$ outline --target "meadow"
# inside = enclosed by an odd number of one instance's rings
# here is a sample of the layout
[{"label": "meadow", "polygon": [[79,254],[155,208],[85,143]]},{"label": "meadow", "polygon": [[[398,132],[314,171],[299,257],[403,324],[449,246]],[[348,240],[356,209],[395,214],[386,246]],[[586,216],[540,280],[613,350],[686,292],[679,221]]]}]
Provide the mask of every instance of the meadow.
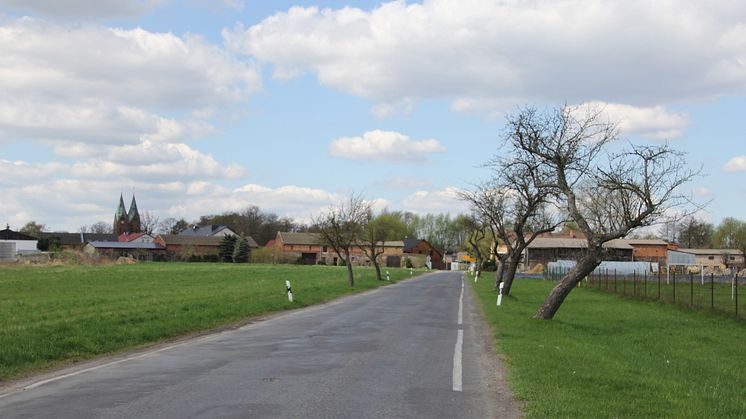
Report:
[{"label": "meadow", "polygon": [[497,294],[491,281],[472,282],[487,318],[493,327],[497,351],[507,364],[509,381],[516,397],[522,402],[524,414],[530,418],[557,417],[631,418],[652,417],[700,418],[704,417],[733,418],[746,416],[746,349],[746,322],[729,317],[661,302],[631,299],[589,288],[577,288],[570,295],[553,320],[543,321],[531,318],[554,283],[539,279],[518,279],[501,307],[495,307]]},{"label": "meadow", "polygon": [[[123,350],[161,342],[183,335],[213,328],[272,312],[302,307],[327,301],[343,295],[370,289],[410,277],[410,270],[390,269],[391,281],[376,281],[373,268],[355,267],[355,288],[348,286],[345,267],[281,265],[187,263],[142,263],[131,265],[0,266],[0,381],[18,378],[36,371]],[[294,296],[294,303],[287,300],[285,280],[291,280]]]}]

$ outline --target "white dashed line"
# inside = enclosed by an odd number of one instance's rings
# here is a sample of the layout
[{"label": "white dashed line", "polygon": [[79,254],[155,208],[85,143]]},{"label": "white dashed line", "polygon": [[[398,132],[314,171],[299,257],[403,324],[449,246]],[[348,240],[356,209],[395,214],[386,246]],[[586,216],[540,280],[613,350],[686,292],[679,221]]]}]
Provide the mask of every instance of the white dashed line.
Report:
[{"label": "white dashed line", "polygon": [[462,358],[463,336],[463,330],[459,329],[458,331],[454,354],[453,369],[453,391],[462,392]]}]

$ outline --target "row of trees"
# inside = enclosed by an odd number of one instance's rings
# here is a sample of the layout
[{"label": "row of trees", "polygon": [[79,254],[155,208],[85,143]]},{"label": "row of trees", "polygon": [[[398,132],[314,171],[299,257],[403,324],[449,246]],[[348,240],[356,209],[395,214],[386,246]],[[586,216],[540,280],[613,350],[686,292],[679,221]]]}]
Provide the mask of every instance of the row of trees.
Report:
[{"label": "row of trees", "polygon": [[490,179],[460,196],[470,204],[472,232],[468,240],[478,257],[483,257],[479,239],[486,236],[493,242],[502,241],[508,252],[499,255],[495,248],[488,250],[501,261],[496,280],[505,282],[504,293],[509,294],[517,262],[528,243],[544,231],[551,231],[563,223],[573,224],[587,239],[587,250],[574,267],[557,283],[536,313],[535,318],[551,319],[575,286],[605,259],[604,244],[614,239],[626,237],[633,230],[655,224],[667,214],[692,212],[691,200],[681,192],[683,185],[698,175],[698,171],[687,168],[682,153],[667,146],[618,146],[619,132],[615,123],[604,119],[602,112],[587,106],[575,107],[565,106],[541,112],[534,108],[524,108],[508,116],[502,138],[503,146],[499,155],[486,165],[491,171]]}]

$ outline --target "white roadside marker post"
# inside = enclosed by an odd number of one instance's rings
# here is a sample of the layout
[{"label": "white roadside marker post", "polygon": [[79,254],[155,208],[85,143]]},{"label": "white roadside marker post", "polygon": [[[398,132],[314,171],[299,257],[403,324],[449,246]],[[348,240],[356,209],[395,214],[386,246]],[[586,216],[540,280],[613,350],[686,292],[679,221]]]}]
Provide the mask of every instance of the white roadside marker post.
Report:
[{"label": "white roadside marker post", "polygon": [[476,284],[479,278],[479,271],[477,271],[474,278],[474,281]]},{"label": "white roadside marker post", "polygon": [[504,283],[502,282],[500,282],[499,287],[499,293],[497,298],[497,302],[496,304],[497,306],[501,306],[501,304],[503,293],[503,289]]},{"label": "white roadside marker post", "polygon": [[386,272],[386,280],[389,281],[390,281],[390,274],[388,270]]},{"label": "white roadside marker post", "polygon": [[289,302],[293,302],[293,295],[290,281],[288,280],[285,281],[286,284],[287,294]]},{"label": "white roadside marker post", "polygon": [[414,275],[413,274],[413,268],[410,268],[410,276]]}]

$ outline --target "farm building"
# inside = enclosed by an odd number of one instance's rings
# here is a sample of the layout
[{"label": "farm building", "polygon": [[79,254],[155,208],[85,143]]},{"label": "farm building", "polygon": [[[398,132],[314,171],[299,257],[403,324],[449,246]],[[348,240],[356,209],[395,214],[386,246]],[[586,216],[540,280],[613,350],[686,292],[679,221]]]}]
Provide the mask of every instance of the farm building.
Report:
[{"label": "farm building", "polygon": [[[154,242],[165,248],[168,260],[218,260],[219,248],[224,236],[214,236],[184,235],[181,234],[177,235],[156,235]],[[250,237],[246,237],[250,251],[259,247],[254,239]]]},{"label": "farm building", "polygon": [[21,254],[34,253],[38,252],[38,247],[37,249],[38,242],[37,238],[18,232],[11,230],[8,225],[5,230],[0,230],[0,243],[5,243],[4,248],[4,253],[12,252],[14,257],[17,254]]},{"label": "farm building", "polygon": [[116,259],[120,257],[128,257],[139,260],[149,261],[165,259],[165,248],[159,244],[155,243],[129,242],[112,242],[90,241],[83,248],[83,252],[94,257],[106,257],[112,259]]},{"label": "farm building", "polygon": [[[337,265],[338,257],[332,248],[322,244],[321,238],[318,233],[278,232],[275,239],[269,242],[267,246],[281,251],[283,256],[283,262],[290,263],[298,261],[304,264],[315,264],[321,262],[330,265]],[[401,241],[388,241],[379,243],[384,252],[378,257],[379,264],[389,267],[401,267],[404,254],[405,243]],[[351,250],[351,262],[356,265],[369,265],[370,261],[360,246],[354,246]]]}]

